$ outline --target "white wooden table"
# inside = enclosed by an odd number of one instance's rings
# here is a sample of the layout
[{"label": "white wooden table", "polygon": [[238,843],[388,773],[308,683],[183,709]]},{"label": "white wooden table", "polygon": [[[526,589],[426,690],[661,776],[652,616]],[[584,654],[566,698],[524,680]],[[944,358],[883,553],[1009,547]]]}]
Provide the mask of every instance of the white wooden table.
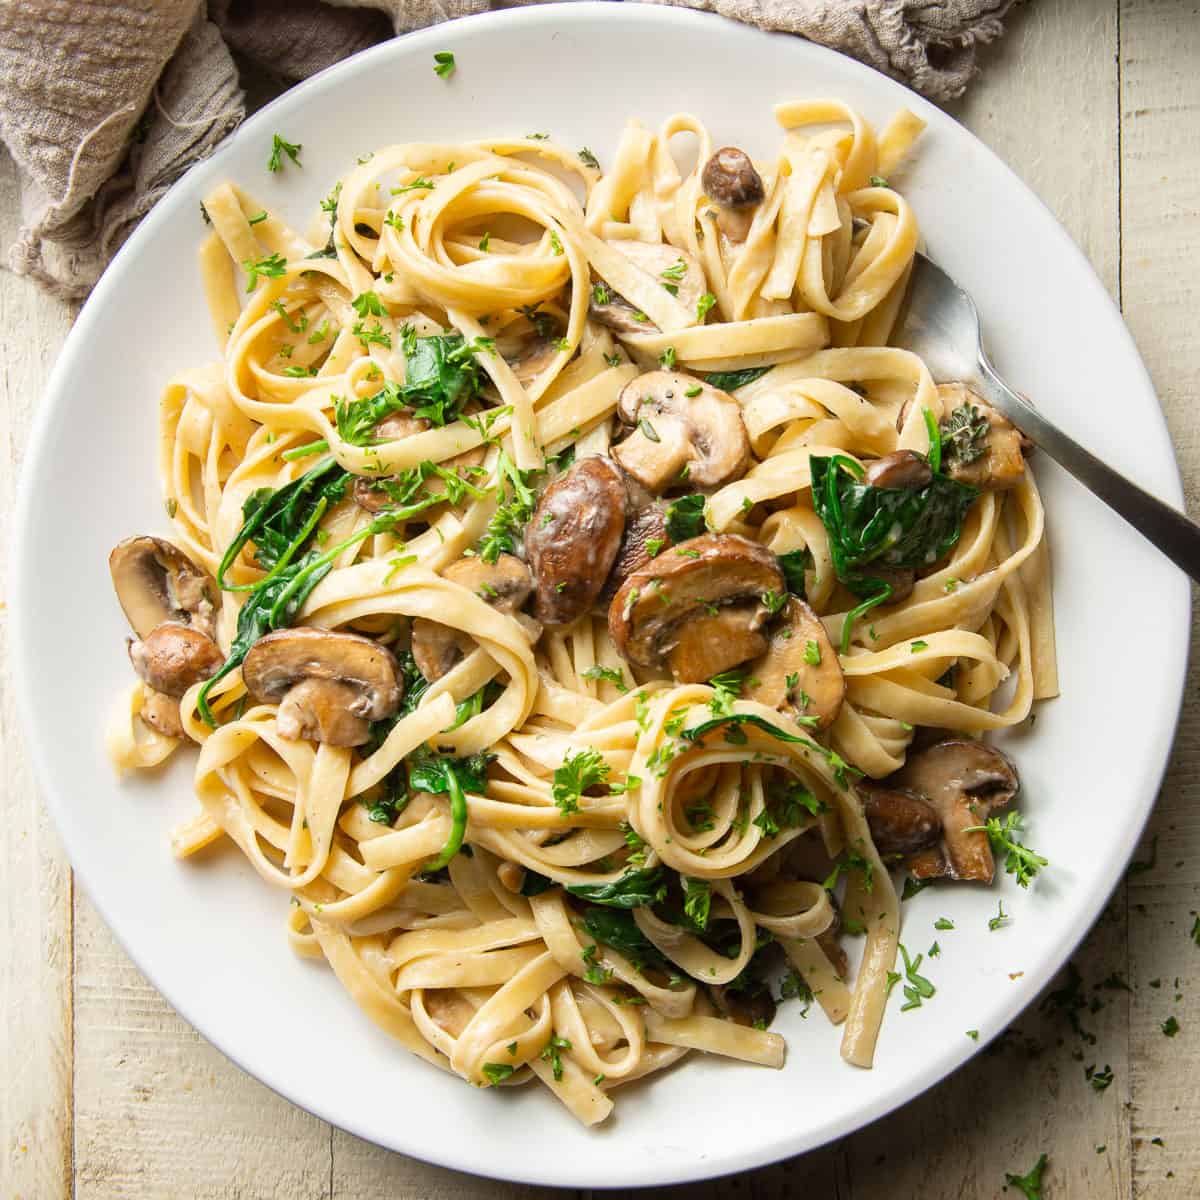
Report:
[{"label": "white wooden table", "polygon": [[[389,1154],[313,1119],[240,1072],[185,1025],[132,966],[79,890],[33,784],[16,729],[8,679],[0,676],[0,895],[0,1198],[28,1200],[266,1200],[413,1200],[434,1197],[528,1197],[545,1190],[493,1184]],[[1200,1195],[1200,949],[1190,934],[1200,902],[1200,815],[1193,814],[1200,768],[1199,678],[1193,666],[1171,768],[1150,831],[1158,839],[1156,866],[1128,878],[1076,957],[1086,999],[1104,1006],[1081,1017],[1096,1044],[1081,1044],[1061,1010],[1027,1016],[1016,1035],[892,1117],[806,1158],[688,1191],[694,1197],[969,1200],[999,1196],[1006,1171],[1024,1172],[1046,1151],[1046,1200],[1146,1197],[1186,1200]],[[956,112],[1043,197],[1083,248],[1124,312],[1153,376],[1175,440],[1193,512],[1200,477],[1200,239],[1200,7],[1192,0],[1039,0],[1011,16],[1009,36],[985,54],[983,76]],[[1,274],[0,325],[5,337],[0,428],[3,509],[9,513],[28,420],[74,314],[24,280]],[[19,219],[12,165],[0,161],[0,243],[10,243]],[[1113,1083],[1101,1093],[1083,1077],[1087,1064],[1111,1064]],[[1173,1014],[1182,1030],[1169,1040],[1160,1025]]]}]

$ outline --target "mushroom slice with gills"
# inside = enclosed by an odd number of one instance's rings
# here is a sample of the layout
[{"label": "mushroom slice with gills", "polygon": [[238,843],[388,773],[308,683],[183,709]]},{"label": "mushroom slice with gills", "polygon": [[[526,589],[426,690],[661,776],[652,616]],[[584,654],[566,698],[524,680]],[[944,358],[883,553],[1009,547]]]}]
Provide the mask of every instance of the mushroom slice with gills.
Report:
[{"label": "mushroom slice with gills", "polygon": [[[352,493],[355,503],[363,510],[374,514],[396,505],[398,501],[387,489],[392,477],[374,477],[360,476],[355,478]],[[378,442],[397,441],[432,428],[431,422],[406,412],[394,412],[374,426]],[[440,464],[444,469],[462,474],[471,468],[480,466],[486,454],[486,447],[480,446],[451,457]],[[436,478],[427,481],[427,490],[434,491],[440,482]]]},{"label": "mushroom slice with gills", "polygon": [[635,378],[622,389],[617,402],[620,419],[634,429],[611,453],[622,468],[655,495],[679,480],[686,467],[688,482],[696,487],[714,489],[743,476],[751,460],[749,441],[738,402],[726,393],[681,372],[657,370]]},{"label": "mushroom slice with gills", "polygon": [[1019,430],[962,382],[940,384],[937,390],[945,416],[941,422],[942,442],[942,468],[953,480],[985,490],[1006,490],[1017,485],[1025,476],[1025,456],[1033,445]]},{"label": "mushroom slice with gills", "polygon": [[[600,602],[607,608],[616,592],[630,575],[648,564],[671,543],[666,527],[665,512],[658,505],[651,503],[644,507],[635,509],[627,516],[619,549],[599,598]],[[639,485],[635,485],[640,492],[645,492]]]},{"label": "mushroom slice with gills", "polygon": [[701,182],[707,195],[717,207],[717,224],[729,242],[739,243],[745,240],[753,220],[755,211],[764,198],[765,191],[762,179],[748,156],[737,147],[723,147],[715,152],[704,166]]},{"label": "mushroom slice with gills", "polygon": [[743,694],[748,699],[804,717],[816,718],[818,729],[825,729],[836,719],[844,698],[845,684],[838,656],[819,617],[805,602],[793,596],[788,601],[772,629],[767,652],[747,668],[750,680]]},{"label": "mushroom slice with gills", "polygon": [[590,609],[603,588],[621,546],[626,521],[627,499],[625,478],[619,468],[605,456],[590,456],[577,462],[544,490],[526,527],[524,543],[526,555],[536,581],[534,616],[548,626],[559,627],[572,623]]},{"label": "mushroom slice with gills", "polygon": [[[471,591],[499,611],[516,616],[534,589],[529,567],[512,554],[500,554],[495,563],[490,563],[478,556],[463,557],[442,571],[442,577]],[[433,682],[448,673],[473,647],[472,639],[461,631],[427,618],[417,617],[412,620],[412,652],[418,668],[427,681]]]},{"label": "mushroom slice with gills", "polygon": [[309,739],[333,746],[357,746],[368,741],[370,722],[390,717],[398,710],[403,692],[401,672],[392,653],[379,643],[360,635],[299,626],[269,633],[253,644],[242,665],[242,677],[249,693],[258,702],[279,704],[275,725],[281,737],[291,740]]},{"label": "mushroom slice with gills", "polygon": [[887,489],[917,489],[927,486],[932,480],[933,474],[926,457],[910,450],[897,450],[867,464],[864,481],[870,486]]},{"label": "mushroom slice with gills", "polygon": [[[630,260],[633,265],[652,279],[654,286],[665,287],[688,312],[696,312],[701,298],[707,290],[706,279],[700,262],[691,254],[666,243],[652,243],[629,239],[607,239],[606,244]],[[659,327],[602,279],[593,285],[589,301],[589,317],[621,334],[641,334],[657,332]]]},{"label": "mushroom slice with gills", "polygon": [[609,632],[619,653],[634,666],[662,670],[665,666],[680,683],[700,682],[764,653],[768,645],[763,629],[769,613],[760,600],[764,594],[784,591],[783,577],[774,554],[763,546],[736,535],[707,534],[682,542],[630,575],[615,595],[608,611]]},{"label": "mushroom slice with gills", "polygon": [[176,699],[183,696],[189,687],[213,675],[223,663],[224,657],[215,642],[206,634],[187,625],[168,621],[156,627],[146,638],[129,641],[129,657],[138,676],[154,691]]},{"label": "mushroom slice with gills", "polygon": [[883,788],[907,791],[925,799],[941,821],[941,846],[916,851],[905,861],[909,871],[920,879],[945,875],[955,879],[991,883],[994,873],[994,860],[986,832],[980,830],[993,810],[1007,806],[1019,789],[1018,774],[1009,759],[998,750],[979,741],[953,737],[936,743],[910,756],[904,767],[882,781]]},{"label": "mushroom slice with gills", "polygon": [[865,779],[855,784],[872,839],[880,855],[885,857],[913,855],[938,843],[942,833],[942,821],[932,804],[912,790]]},{"label": "mushroom slice with gills", "polygon": [[109,560],[110,572],[118,599],[129,623],[139,638],[146,638],[163,622],[172,622],[188,626],[211,637],[214,633],[215,601],[216,592],[210,577],[169,541],[152,536],[135,536],[122,541],[111,552]]}]

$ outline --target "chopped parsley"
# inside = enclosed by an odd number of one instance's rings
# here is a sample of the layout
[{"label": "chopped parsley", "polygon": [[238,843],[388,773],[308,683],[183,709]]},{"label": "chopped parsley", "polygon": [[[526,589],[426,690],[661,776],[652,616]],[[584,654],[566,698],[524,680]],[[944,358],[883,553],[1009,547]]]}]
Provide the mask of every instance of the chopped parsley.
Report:
[{"label": "chopped parsley", "polygon": [[284,275],[287,267],[287,260],[279,252],[254,260],[243,260],[242,265],[247,273],[247,292],[253,292],[260,276],[266,278],[276,278]]},{"label": "chopped parsley", "polygon": [[821,660],[821,653],[819,645],[815,640],[807,640],[804,651],[804,660],[809,665],[815,666],[820,664]]},{"label": "chopped parsley", "polygon": [[1180,1030],[1180,1025],[1176,1017],[1172,1015],[1162,1022],[1160,1027],[1164,1035],[1168,1037],[1175,1037]]},{"label": "chopped parsley", "polygon": [[622,694],[627,693],[629,689],[620,670],[596,665],[584,671],[582,677],[588,680],[609,682],[615,686]]},{"label": "chopped parsley", "polygon": [[674,369],[676,362],[676,351],[674,346],[668,346],[659,357],[659,363],[665,369],[670,370]]},{"label": "chopped parsley", "polygon": [[1028,887],[1029,881],[1037,875],[1041,869],[1048,865],[1048,860],[1022,844],[1014,835],[1022,830],[1022,818],[1020,812],[1009,812],[1003,823],[998,818],[990,817],[985,825],[968,827],[965,832],[984,831],[996,853],[1005,853],[1005,869],[1007,873],[1014,875],[1019,886]]},{"label": "chopped parsley", "polygon": [[491,1085],[496,1085],[512,1076],[516,1070],[512,1064],[494,1063],[487,1062],[482,1065],[481,1072],[488,1080]]},{"label": "chopped parsley", "polygon": [[934,929],[941,931],[954,930],[955,926],[953,922],[947,918],[943,917],[939,917],[934,923]]},{"label": "chopped parsley", "polygon": [[448,79],[456,70],[455,56],[452,52],[442,51],[434,53],[434,72],[440,79]]},{"label": "chopped parsley", "polygon": [[1011,1186],[1019,1190],[1029,1200],[1042,1200],[1042,1178],[1048,1162],[1048,1156],[1043,1153],[1028,1173],[1020,1176],[1005,1172],[1005,1188]]},{"label": "chopped parsley", "polygon": [[598,160],[592,151],[586,147],[582,147],[578,153],[578,157],[587,167],[598,170],[601,168]]},{"label": "chopped parsley", "polygon": [[989,931],[995,931],[1011,921],[1011,917],[1004,912],[1002,900],[998,905],[998,914],[988,920],[988,925]]},{"label": "chopped parsley", "polygon": [[563,814],[578,812],[580,799],[587,788],[603,783],[609,774],[610,768],[598,751],[588,747],[566,758],[561,766],[554,771],[552,794],[555,803]]},{"label": "chopped parsley", "polygon": [[935,986],[918,971],[924,956],[920,954],[911,960],[904,945],[900,942],[899,947],[904,963],[907,982],[903,987],[905,1002],[900,1011],[921,1007],[923,1001],[931,998],[936,992]]},{"label": "chopped parsley", "polygon": [[716,299],[714,295],[706,292],[700,298],[697,304],[697,320],[703,323],[709,311],[716,305]]},{"label": "chopped parsley", "polygon": [[302,149],[302,144],[292,144],[277,133],[273,135],[272,149],[268,161],[267,167],[270,172],[278,172],[284,165],[283,156],[286,155],[297,167],[301,166],[299,155]]},{"label": "chopped parsley", "polygon": [[711,904],[711,886],[709,881],[685,876],[680,876],[684,892],[684,915],[702,932],[708,926]]}]

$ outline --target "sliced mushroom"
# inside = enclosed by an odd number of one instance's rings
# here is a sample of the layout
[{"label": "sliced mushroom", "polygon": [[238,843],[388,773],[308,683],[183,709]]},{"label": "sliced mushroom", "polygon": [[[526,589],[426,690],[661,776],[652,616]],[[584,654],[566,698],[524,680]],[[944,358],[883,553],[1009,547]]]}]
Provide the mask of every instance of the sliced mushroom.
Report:
[{"label": "sliced mushroom", "polygon": [[129,623],[139,638],[146,638],[162,622],[173,622],[189,626],[211,637],[214,631],[215,589],[209,576],[192,562],[190,558],[171,543],[153,536],[135,536],[120,542],[110,554],[109,565],[116,594]]},{"label": "sliced mushroom", "polygon": [[555,341],[539,332],[534,332],[524,339],[514,351],[503,356],[521,384],[526,387],[546,369],[561,351]]},{"label": "sliced mushroom", "polygon": [[215,642],[207,635],[186,625],[167,621],[159,625],[145,638],[129,641],[129,657],[139,677],[155,691],[176,698],[182,697],[189,687],[213,675],[223,663],[224,658]]},{"label": "sliced mushroom", "polygon": [[717,206],[717,222],[721,230],[731,242],[739,243],[745,240],[753,220],[755,210],[764,198],[765,191],[762,179],[748,156],[739,148],[725,147],[716,151],[709,159],[702,172],[701,181],[707,195]]},{"label": "sliced mushroom", "polygon": [[765,1028],[773,1022],[776,1014],[776,1004],[765,981],[753,980],[749,986],[736,988],[731,985],[715,985],[709,987],[709,992],[717,1008],[737,1024],[748,1027]]},{"label": "sliced mushroom", "polygon": [[[605,244],[619,252],[653,280],[655,286],[665,286],[688,312],[696,312],[700,300],[707,290],[705,275],[700,262],[691,254],[664,243],[651,243],[628,239],[610,239]],[[619,333],[633,334],[658,332],[658,327],[643,313],[602,280],[593,285],[589,305],[589,316]]]},{"label": "sliced mushroom", "polygon": [[750,462],[750,445],[739,406],[730,395],[684,373],[659,370],[639,376],[623,387],[618,400],[618,414],[627,425],[634,427],[629,436],[613,449],[613,458],[642,485],[657,494],[679,479],[686,467],[688,483],[701,488],[716,488],[743,475]]},{"label": "sliced mushroom", "polygon": [[[515,614],[524,604],[533,590],[533,581],[528,567],[513,555],[502,553],[494,564],[478,556],[464,557],[443,570],[443,577],[473,592],[500,612]],[[412,654],[422,675],[431,682],[447,674],[472,647],[472,640],[460,631],[435,621],[418,617],[412,621]]]},{"label": "sliced mushroom", "polygon": [[922,878],[947,875],[955,879],[991,882],[994,872],[994,862],[987,834],[973,828],[984,825],[991,811],[1006,806],[1018,792],[1019,780],[1013,764],[999,751],[979,741],[951,737],[910,756],[905,766],[882,782],[885,788],[907,790],[926,800],[936,812],[942,824],[940,849],[920,850],[906,861],[910,872]]},{"label": "sliced mushroom", "polygon": [[874,487],[889,489],[920,489],[932,481],[932,471],[925,457],[911,450],[898,450],[869,463],[866,469],[865,482]]},{"label": "sliced mushroom", "polygon": [[928,801],[913,791],[863,779],[856,786],[862,802],[863,811],[875,845],[881,856],[910,855],[928,849],[938,841],[942,832],[942,823],[937,811]]},{"label": "sliced mushroom", "polygon": [[749,683],[743,693],[745,697],[771,707],[794,711],[801,716],[818,718],[818,728],[825,729],[836,719],[844,698],[845,684],[837,653],[829,639],[821,620],[805,602],[793,596],[788,601],[771,633],[767,652],[749,667]]},{"label": "sliced mushroom", "polygon": [[705,534],[678,544],[632,574],[617,592],[609,608],[609,631],[619,652],[634,666],[656,669],[667,667],[679,682],[700,682],[764,653],[768,644],[762,629],[769,614],[761,599],[764,594],[784,591],[783,578],[774,555],[764,547],[739,536]]},{"label": "sliced mushroom", "polygon": [[369,740],[369,723],[395,714],[403,694],[402,677],[394,656],[387,648],[364,636],[307,627],[278,630],[261,638],[251,647],[242,665],[242,678],[251,696],[258,702],[278,702],[276,725],[279,735],[290,740],[309,739],[335,746],[357,746]]},{"label": "sliced mushroom", "polygon": [[1014,486],[1025,477],[1025,454],[1032,445],[1019,430],[962,382],[940,384],[937,390],[946,416],[942,423],[943,445],[943,469],[954,480],[985,490],[1005,490]]},{"label": "sliced mushroom", "polygon": [[149,727],[166,737],[177,738],[184,737],[179,701],[177,698],[146,688],[142,704],[138,717]]},{"label": "sliced mushroom", "polygon": [[534,612],[538,620],[552,627],[571,624],[592,606],[604,585],[620,549],[626,521],[627,497],[624,475],[610,459],[592,455],[577,462],[545,489],[525,531],[525,552],[536,581]]},{"label": "sliced mushroom", "polygon": [[628,515],[619,549],[599,598],[600,602],[607,607],[616,592],[630,575],[648,564],[671,543],[666,527],[665,513],[657,504],[650,504]]}]

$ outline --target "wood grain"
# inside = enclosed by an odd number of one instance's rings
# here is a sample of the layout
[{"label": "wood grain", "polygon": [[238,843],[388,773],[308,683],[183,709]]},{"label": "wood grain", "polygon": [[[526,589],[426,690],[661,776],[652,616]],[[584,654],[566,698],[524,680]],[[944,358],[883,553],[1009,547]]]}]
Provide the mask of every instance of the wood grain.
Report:
[{"label": "wood grain", "polygon": [[[1125,315],[1154,379],[1176,446],[1190,509],[1195,515],[1200,485],[1200,425],[1195,416],[1200,390],[1200,361],[1194,315],[1200,305],[1200,133],[1200,5],[1182,0],[1128,0],[1121,8],[1122,254],[1121,286]],[[1146,862],[1157,844],[1156,866],[1130,879],[1129,976],[1135,984],[1129,1030],[1135,1195],[1162,1200],[1189,1200],[1200,1193],[1200,1086],[1194,1064],[1200,1039],[1200,949],[1191,933],[1200,905],[1200,785],[1200,677],[1194,625],[1192,661],[1174,753],[1140,858]],[[1164,1035],[1163,1023],[1174,1016],[1181,1029],[1172,1039]]]},{"label": "wood grain", "polygon": [[[0,889],[7,913],[0,945],[0,1079],[0,1196],[39,1200],[191,1200],[351,1200],[524,1200],[591,1195],[496,1184],[387,1153],[309,1117],[240,1072],[183,1023],[131,965],[82,895],[75,895],[57,838],[36,797],[13,718],[8,676],[0,675]],[[1193,667],[1174,755],[1151,830],[1159,847],[1154,867],[1132,876],[1075,956],[1078,990],[1064,993],[1065,980],[992,1051],[899,1112],[844,1141],[793,1162],[686,1190],[689,1199],[779,1200],[795,1196],[861,1200],[920,1195],[927,1200],[990,1200],[1001,1195],[1005,1171],[1027,1171],[1043,1150],[1050,1155],[1044,1200],[1122,1200],[1133,1195],[1174,1200],[1200,1195],[1200,1091],[1191,1062],[1200,1033],[1200,951],[1190,933],[1200,907],[1200,818],[1192,811],[1200,780],[1200,673]],[[1040,0],[1013,13],[1004,40],[984,53],[983,75],[956,113],[1038,192],[1077,240],[1124,311],[1159,389],[1192,503],[1200,490],[1200,427],[1192,408],[1200,389],[1200,342],[1192,325],[1200,300],[1200,7],[1184,0]],[[19,333],[7,344],[0,388],[0,501],[8,512],[31,411],[73,314],[28,282],[0,273],[0,327]],[[14,172],[0,160],[0,244],[10,242],[18,219]],[[1085,1077],[1085,1067],[1112,1068],[1113,1084],[1098,1092]],[[1161,1024],[1173,1015],[1181,1031],[1168,1039]],[[1063,1003],[1065,994],[1081,997],[1082,1011]]]},{"label": "wood grain", "polygon": [[[9,676],[0,673],[0,868],[0,893],[5,901],[0,936],[0,1181],[0,1195],[34,1200],[68,1195],[71,1183],[72,1026],[72,886],[68,865],[55,831],[35,792],[15,714]],[[16,476],[33,407],[73,316],[67,307],[50,300],[32,283],[6,276],[0,286],[0,327],[6,331],[0,385],[0,506],[6,515],[12,512]],[[5,154],[0,160],[0,244],[7,246],[16,235],[18,204],[15,170]],[[9,521],[0,526],[0,563],[7,597]],[[7,604],[0,598],[0,623],[7,625]]]}]

